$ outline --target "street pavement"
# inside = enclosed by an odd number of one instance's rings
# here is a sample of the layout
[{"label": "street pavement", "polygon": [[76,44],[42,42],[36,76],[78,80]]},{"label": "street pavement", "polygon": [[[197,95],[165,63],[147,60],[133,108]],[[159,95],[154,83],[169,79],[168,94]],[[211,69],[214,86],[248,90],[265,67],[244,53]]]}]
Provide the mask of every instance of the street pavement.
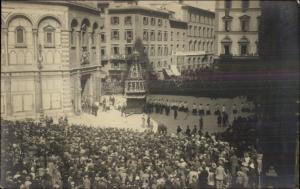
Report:
[{"label": "street pavement", "polygon": [[[135,114],[127,116],[121,116],[121,112],[113,108],[107,112],[103,112],[101,107],[97,116],[91,115],[92,114],[83,113],[79,116],[75,116],[69,117],[69,123],[87,125],[87,126],[100,127],[104,128],[106,127],[125,128],[129,128],[141,131],[147,129],[141,125],[143,125],[143,116],[145,119],[145,126],[147,121],[147,115],[143,114]],[[168,129],[168,132],[175,133],[178,125],[179,125],[185,130],[189,124],[191,131],[194,127],[195,124],[199,130],[199,116],[195,116],[191,113],[188,115],[182,112],[178,112],[178,116],[176,120],[174,120],[173,111],[171,110],[169,117],[164,114],[158,114],[154,113],[150,115],[155,131],[157,130],[157,125],[162,124],[166,125]],[[178,99],[189,102],[190,106],[194,103],[193,102],[205,104],[209,104],[213,106],[216,104],[225,105],[227,109],[229,116],[229,122],[231,125],[233,118],[231,107],[235,104],[238,105],[242,103],[246,103],[246,100],[244,98],[224,99],[226,98],[220,99],[201,98],[186,96],[156,95],[151,95],[151,97],[160,98],[174,99]],[[203,116],[203,131],[211,133],[216,132],[221,132],[227,129],[223,127],[221,128],[217,126],[217,116],[213,115]],[[115,101],[122,101],[124,100],[122,96],[118,96]],[[244,113],[238,113],[239,116],[247,116],[250,114]]]}]

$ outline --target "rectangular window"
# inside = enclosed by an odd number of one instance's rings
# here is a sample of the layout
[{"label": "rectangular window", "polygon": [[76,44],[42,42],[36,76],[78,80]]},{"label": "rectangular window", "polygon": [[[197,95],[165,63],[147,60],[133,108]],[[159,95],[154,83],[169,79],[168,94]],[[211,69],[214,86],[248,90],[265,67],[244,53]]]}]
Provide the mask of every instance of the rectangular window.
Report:
[{"label": "rectangular window", "polygon": [[148,41],[148,32],[149,31],[145,30],[143,32],[143,39],[144,41]]},{"label": "rectangular window", "polygon": [[130,16],[126,16],[125,19],[125,25],[132,25],[132,17]]},{"label": "rectangular window", "polygon": [[143,23],[144,25],[148,25],[148,17],[143,17]]},{"label": "rectangular window", "polygon": [[111,24],[114,25],[118,25],[119,23],[119,17],[111,17]]},{"label": "rectangular window", "polygon": [[131,42],[132,39],[133,41],[133,32],[130,30],[126,31],[125,32],[125,40],[127,40],[127,42]]},{"label": "rectangular window", "polygon": [[46,36],[47,34],[47,43],[52,43],[52,33],[51,32],[47,32]]},{"label": "rectangular window", "polygon": [[248,21],[246,20],[241,20],[241,30],[244,32],[248,31]]},{"label": "rectangular window", "polygon": [[155,49],[153,45],[150,50],[150,56],[155,56]]},{"label": "rectangular window", "polygon": [[157,36],[158,40],[157,38],[158,41],[162,41],[162,35],[161,31],[158,31],[158,38]]},{"label": "rectangular window", "polygon": [[17,29],[17,43],[21,43],[19,44],[24,43],[24,30],[22,29]]},{"label": "rectangular window", "polygon": [[155,18],[151,18],[151,25],[154,26],[155,26],[156,22]]},{"label": "rectangular window", "polygon": [[105,48],[101,48],[101,56],[105,56],[106,55]]},{"label": "rectangular window", "polygon": [[231,21],[227,20],[225,20],[224,23],[225,28],[224,28],[226,32],[229,32],[231,29],[231,25],[230,27]]},{"label": "rectangular window", "polygon": [[173,32],[171,32],[171,41],[173,41]]},{"label": "rectangular window", "polygon": [[48,27],[44,29],[44,47],[54,47],[54,33],[55,35],[54,31],[54,28],[50,27]]},{"label": "rectangular window", "polygon": [[101,42],[103,43],[107,42],[106,41],[105,33],[101,33]]},{"label": "rectangular window", "polygon": [[162,20],[160,19],[158,19],[158,26],[161,27],[162,25]]},{"label": "rectangular window", "polygon": [[241,44],[241,55],[247,55],[248,53],[248,51],[247,44]]},{"label": "rectangular window", "polygon": [[150,39],[151,41],[155,41],[155,31],[151,31],[150,35]]},{"label": "rectangular window", "polygon": [[168,54],[168,48],[166,47],[164,47],[164,55],[167,56]]},{"label": "rectangular window", "polygon": [[167,41],[168,39],[168,32],[165,31],[164,34],[164,41]]},{"label": "rectangular window", "polygon": [[125,54],[127,55],[131,55],[132,53],[132,47],[130,46],[126,46],[125,49]]},{"label": "rectangular window", "polygon": [[119,40],[119,31],[117,30],[113,30],[112,33],[111,39],[114,40]]},{"label": "rectangular window", "polygon": [[225,44],[224,47],[224,54],[226,55],[230,55],[230,45],[229,44]]},{"label": "rectangular window", "polygon": [[112,48],[113,54],[114,55],[119,55],[119,47],[114,47]]}]

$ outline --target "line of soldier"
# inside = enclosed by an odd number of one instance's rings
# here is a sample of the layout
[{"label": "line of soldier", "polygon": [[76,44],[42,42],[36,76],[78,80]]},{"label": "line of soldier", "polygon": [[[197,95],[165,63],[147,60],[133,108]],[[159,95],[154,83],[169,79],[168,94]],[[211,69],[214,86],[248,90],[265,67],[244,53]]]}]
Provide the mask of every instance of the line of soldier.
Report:
[{"label": "line of soldier", "polygon": [[[191,109],[187,101],[171,100],[170,102],[169,100],[160,98],[161,99],[156,99],[148,98],[146,104],[146,113],[158,113],[162,114],[165,113],[165,115],[169,116],[170,112],[170,110],[173,110],[174,114],[174,119],[176,119],[178,115],[178,111],[187,113],[188,116],[190,109],[193,115],[198,115],[202,116],[207,115],[211,115],[212,113],[210,104],[203,105],[199,102],[198,107],[194,102]],[[226,107],[224,104],[221,108],[219,104],[215,104],[214,115],[218,116],[219,115],[223,117],[228,117],[227,113],[221,115],[222,111],[223,113],[227,112]],[[241,105],[240,111],[244,113],[249,112],[253,112],[248,104],[245,106],[243,102]],[[239,111],[235,103],[232,108],[232,114],[237,114]]]}]

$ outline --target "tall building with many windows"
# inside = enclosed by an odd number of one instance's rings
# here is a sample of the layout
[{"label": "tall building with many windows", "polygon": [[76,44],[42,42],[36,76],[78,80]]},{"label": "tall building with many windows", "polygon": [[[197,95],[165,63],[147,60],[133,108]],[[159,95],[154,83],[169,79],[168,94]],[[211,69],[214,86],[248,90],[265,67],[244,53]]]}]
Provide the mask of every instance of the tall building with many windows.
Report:
[{"label": "tall building with many windows", "polygon": [[90,103],[99,100],[101,91],[100,84],[102,75],[100,60],[100,50],[99,29],[103,23],[100,22],[99,17],[100,13],[98,9],[81,3],[68,1],[53,1],[49,2],[41,1],[1,1],[1,116],[11,118],[30,117],[37,118],[41,115],[46,114],[46,115],[67,114],[81,111],[81,104],[82,98]]},{"label": "tall building with many windows", "polygon": [[258,35],[261,11],[260,5],[260,1],[241,0],[237,1],[227,0],[221,1],[216,1],[216,51],[220,61],[225,60],[236,61],[245,60],[250,60],[257,59],[258,55],[258,47],[259,43],[258,39]]},{"label": "tall building with many windows", "polygon": [[148,55],[149,61],[155,71],[160,71],[168,66],[168,57],[171,51],[169,50],[170,32],[169,13],[168,11],[153,9],[137,5],[131,2],[127,3],[121,2],[112,2],[108,4],[107,2],[99,2],[98,6],[104,13],[105,26],[104,27],[101,34],[105,40],[101,47],[102,59],[102,63],[111,80],[123,80],[125,76],[125,72],[127,68],[127,58],[133,53],[134,44],[137,39],[141,40],[144,46],[144,52]]},{"label": "tall building with many windows", "polygon": [[[181,72],[188,71],[195,71],[205,67],[209,67],[214,61],[214,51],[215,37],[214,33],[215,27],[214,25],[215,21],[215,13],[211,11],[188,5],[187,3],[174,1],[174,2],[165,3],[164,8],[173,12],[171,17],[178,21],[184,22],[186,25],[185,31],[180,36],[177,31],[174,35],[175,41],[184,41],[184,45],[176,44],[174,47],[172,53],[173,57],[178,68]],[[174,22],[171,18],[170,22]]]}]

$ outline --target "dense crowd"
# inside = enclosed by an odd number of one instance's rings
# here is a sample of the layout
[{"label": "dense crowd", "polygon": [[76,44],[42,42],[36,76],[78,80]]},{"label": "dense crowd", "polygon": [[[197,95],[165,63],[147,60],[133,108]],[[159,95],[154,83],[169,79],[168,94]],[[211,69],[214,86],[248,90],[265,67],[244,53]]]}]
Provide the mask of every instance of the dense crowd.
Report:
[{"label": "dense crowd", "polygon": [[7,145],[2,149],[4,170],[0,171],[5,178],[4,187],[9,188],[31,189],[38,188],[91,189],[166,189],[227,188],[256,188],[258,183],[258,171],[261,165],[257,158],[257,153],[254,148],[248,149],[240,156],[236,154],[236,149],[227,142],[221,141],[213,135],[199,133],[187,134],[182,131],[177,134],[163,134],[155,133],[150,130],[139,132],[129,129],[99,128],[68,124],[66,119],[61,119],[61,124],[54,124],[49,118],[45,126],[31,121],[9,121],[1,120],[3,142]]}]

